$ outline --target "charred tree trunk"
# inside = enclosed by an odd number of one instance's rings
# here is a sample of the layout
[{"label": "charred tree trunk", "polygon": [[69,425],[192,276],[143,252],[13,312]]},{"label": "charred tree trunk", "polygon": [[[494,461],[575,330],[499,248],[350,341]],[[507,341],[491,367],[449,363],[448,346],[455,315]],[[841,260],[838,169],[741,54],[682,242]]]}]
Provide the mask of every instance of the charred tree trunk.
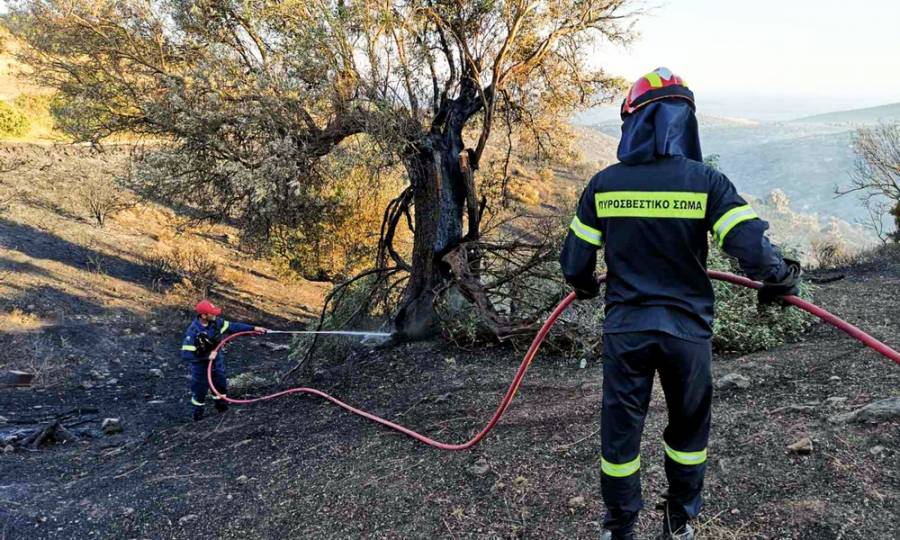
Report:
[{"label": "charred tree trunk", "polygon": [[[406,339],[420,339],[433,335],[436,329],[436,317],[434,309],[435,291],[450,278],[451,268],[441,259],[465,240],[478,240],[480,216],[474,182],[474,172],[478,167],[478,155],[465,148],[462,135],[466,123],[486,104],[493,100],[493,89],[482,90],[477,85],[477,76],[463,78],[459,97],[451,100],[444,99],[435,116],[430,130],[406,157],[404,161],[413,191],[414,215],[414,242],[410,278],[401,307],[395,319],[395,327],[400,336]],[[463,235],[463,217],[468,202],[468,234]]]},{"label": "charred tree trunk", "polygon": [[422,339],[434,334],[436,329],[434,307],[435,291],[449,276],[449,267],[441,260],[444,255],[459,244],[463,237],[463,215],[466,202],[466,181],[459,164],[459,155],[463,148],[461,137],[437,135],[430,135],[427,139],[428,144],[423,145],[407,158],[405,165],[413,186],[414,214],[415,229],[410,278],[401,307],[395,319],[395,325],[398,332],[404,339]]}]

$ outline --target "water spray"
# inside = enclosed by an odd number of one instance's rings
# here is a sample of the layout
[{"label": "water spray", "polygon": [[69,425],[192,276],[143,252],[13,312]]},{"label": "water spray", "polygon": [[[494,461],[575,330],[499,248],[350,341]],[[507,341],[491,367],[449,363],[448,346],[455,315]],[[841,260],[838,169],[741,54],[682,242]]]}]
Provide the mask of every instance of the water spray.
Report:
[{"label": "water spray", "polygon": [[371,337],[389,338],[393,336],[393,333],[360,331],[331,330],[325,331],[297,330],[268,330],[265,334],[279,334],[302,335],[339,335],[348,336]]}]

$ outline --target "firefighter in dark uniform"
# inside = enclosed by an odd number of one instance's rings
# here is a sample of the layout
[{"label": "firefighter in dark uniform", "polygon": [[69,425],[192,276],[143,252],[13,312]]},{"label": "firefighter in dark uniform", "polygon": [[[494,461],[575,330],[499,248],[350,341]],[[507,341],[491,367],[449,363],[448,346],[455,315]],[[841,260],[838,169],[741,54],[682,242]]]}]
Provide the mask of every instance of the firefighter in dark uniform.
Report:
[{"label": "firefighter in dark uniform", "polygon": [[[181,358],[189,363],[191,372],[191,393],[192,415],[195,421],[203,418],[205,401],[209,388],[207,377],[207,367],[209,362],[214,362],[212,373],[213,382],[218,390],[224,395],[227,391],[227,379],[225,373],[225,364],[224,351],[213,351],[224,336],[234,333],[249,331],[265,333],[267,329],[220,318],[221,310],[206,299],[196,303],[195,310],[197,315],[188,328],[181,347]],[[228,407],[227,403],[213,395],[215,409],[220,412],[226,411]]]},{"label": "firefighter in dark uniform", "polygon": [[783,257],[764,235],[769,225],[758,217],[725,176],[702,162],[693,94],[682,79],[661,67],[635,82],[621,107],[622,135],[618,150],[619,162],[594,175],[584,190],[561,253],[562,272],[581,300],[598,296],[599,287],[594,276],[597,249],[603,247],[608,273],[605,302],[601,428],[601,491],[607,509],[602,539],[633,539],[633,528],[642,505],[640,478],[640,441],[655,371],[659,374],[668,409],[668,423],[661,442],[665,455],[665,471],[668,480],[662,538],[688,540],[694,537],[689,521],[700,513],[710,424],[713,290],[706,272],[709,235],[727,253],[737,258],[745,274],[764,283],[758,297],[761,303],[777,302],[781,295],[796,294],[800,278],[800,264]]}]

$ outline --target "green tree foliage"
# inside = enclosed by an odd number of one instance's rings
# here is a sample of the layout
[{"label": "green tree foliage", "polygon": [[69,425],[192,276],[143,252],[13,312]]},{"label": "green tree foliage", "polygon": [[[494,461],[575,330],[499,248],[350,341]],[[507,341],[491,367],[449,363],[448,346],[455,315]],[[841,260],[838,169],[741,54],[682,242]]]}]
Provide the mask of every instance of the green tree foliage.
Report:
[{"label": "green tree foliage", "polygon": [[[713,345],[718,352],[740,352],[744,353],[767,349],[780,344],[803,333],[811,323],[811,316],[795,308],[761,307],[756,304],[756,291],[719,281],[713,281],[715,296],[715,315]],[[711,242],[707,265],[709,269],[741,274],[737,261],[730,257]],[[720,155],[710,154],[704,158],[704,163],[720,171]],[[811,291],[807,283],[801,283],[801,297],[809,298]]]},{"label": "green tree foliage", "polygon": [[[174,203],[188,202],[210,218],[237,220],[247,234],[267,244],[281,228],[313,234],[322,218],[337,212],[328,156],[343,148],[367,170],[401,169],[407,181],[385,209],[375,263],[389,273],[396,267],[409,277],[398,323],[414,332],[430,328],[435,291],[451,279],[441,258],[464,243],[479,241],[486,201],[470,171],[491,167],[484,152],[496,126],[508,144],[515,140],[531,144],[537,154],[552,155],[561,145],[566,120],[575,107],[589,107],[609,97],[622,84],[587,62],[598,41],[625,42],[630,36],[630,0],[480,1],[418,0],[408,1],[334,0],[66,1],[16,1],[12,17],[14,32],[31,46],[24,55],[40,82],[61,91],[60,127],[79,140],[96,141],[123,131],[165,142],[139,162],[137,177],[148,192]],[[360,136],[378,151],[359,154],[346,141]],[[398,232],[410,225],[415,232],[412,247],[397,241]]]},{"label": "green tree foliage", "polygon": [[[746,353],[771,348],[799,335],[808,329],[812,322],[812,317],[801,310],[791,307],[770,306],[760,307],[756,301],[756,291],[719,281],[713,281],[716,300],[713,345],[718,351]],[[711,244],[708,268],[736,273],[740,273],[737,261],[727,255],[715,246]],[[801,282],[801,297],[809,299],[811,295],[810,285]]]}]

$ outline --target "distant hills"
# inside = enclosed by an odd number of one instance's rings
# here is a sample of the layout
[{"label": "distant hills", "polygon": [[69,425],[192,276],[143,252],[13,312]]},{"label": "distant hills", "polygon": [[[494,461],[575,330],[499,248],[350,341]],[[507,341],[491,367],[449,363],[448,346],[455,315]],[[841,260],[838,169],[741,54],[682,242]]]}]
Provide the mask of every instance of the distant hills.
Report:
[{"label": "distant hills", "polygon": [[[816,115],[786,122],[759,123],[747,120],[698,113],[704,155],[718,154],[721,168],[743,193],[765,200],[774,189],[781,189],[790,199],[795,211],[818,216],[825,224],[831,216],[852,223],[869,219],[865,209],[856,196],[835,197],[835,189],[848,184],[850,175],[854,169],[856,156],[853,150],[854,133],[858,127],[888,121],[900,121],[900,102],[881,106]],[[613,154],[620,134],[621,120],[607,118],[579,129],[583,132],[595,130],[609,137],[604,139],[589,138],[581,143],[586,159],[593,160]],[[584,115],[581,120],[593,117],[599,120],[602,115]]]},{"label": "distant hills", "polygon": [[[618,108],[610,107],[601,107],[582,112],[573,117],[571,123],[576,126],[580,126],[597,127],[603,125],[611,126],[618,129],[621,124]],[[709,125],[755,125],[760,123],[754,120],[743,118],[702,113],[697,114],[699,123]]]},{"label": "distant hills", "polygon": [[[812,131],[804,124],[752,124],[706,118],[701,119],[703,143],[707,154],[719,153],[721,166],[760,215],[770,223],[770,239],[783,246],[788,247],[807,264],[821,262],[816,259],[817,245],[839,246],[848,252],[855,252],[875,243],[875,238],[869,231],[851,221],[861,216],[862,207],[854,197],[834,198],[832,183],[843,179],[843,169],[853,165],[850,132],[846,130]],[[618,122],[608,121],[595,128],[578,126],[574,129],[583,162],[582,166],[568,170],[556,170],[555,186],[542,185],[538,175],[523,179],[524,183],[539,189],[542,201],[557,209],[570,207],[588,180],[594,173],[616,161]]]},{"label": "distant hills", "polygon": [[796,123],[812,123],[845,124],[857,125],[862,124],[871,124],[881,122],[900,121],[900,102],[875,107],[833,112],[800,118],[792,121]]}]

